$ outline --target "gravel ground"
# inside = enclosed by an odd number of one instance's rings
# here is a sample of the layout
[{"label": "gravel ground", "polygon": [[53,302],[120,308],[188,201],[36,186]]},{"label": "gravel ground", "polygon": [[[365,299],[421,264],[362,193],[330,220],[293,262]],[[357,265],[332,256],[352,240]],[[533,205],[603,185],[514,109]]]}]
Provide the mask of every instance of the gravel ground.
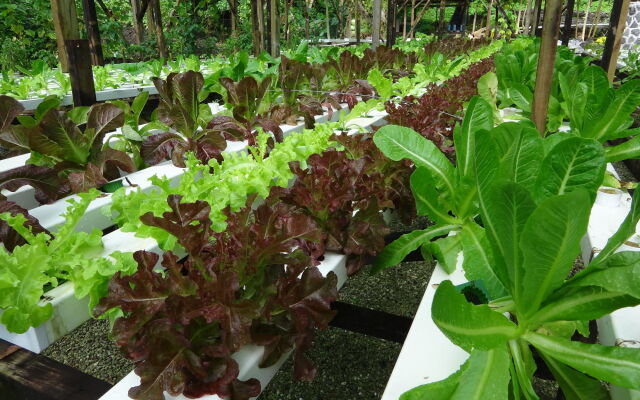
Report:
[{"label": "gravel ground", "polygon": [[616,162],[612,163],[614,168],[619,175],[621,180],[623,181],[630,182],[636,182],[637,180],[628,168],[624,163],[625,162]]},{"label": "gravel ground", "polygon": [[119,348],[108,338],[108,320],[89,320],[71,332],[54,343],[43,352],[44,355],[110,383],[115,384],[133,369],[133,364],[121,355]]}]

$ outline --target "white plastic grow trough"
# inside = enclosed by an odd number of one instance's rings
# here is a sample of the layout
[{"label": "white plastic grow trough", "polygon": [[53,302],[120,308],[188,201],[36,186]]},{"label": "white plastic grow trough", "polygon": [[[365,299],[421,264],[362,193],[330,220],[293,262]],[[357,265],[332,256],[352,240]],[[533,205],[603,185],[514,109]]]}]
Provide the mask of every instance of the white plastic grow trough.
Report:
[{"label": "white plastic grow trough", "polygon": [[[106,101],[134,97],[144,91],[148,92],[151,94],[158,94],[157,89],[152,85],[146,85],[142,86],[136,85],[135,87],[112,89],[96,92],[96,101]],[[18,100],[27,111],[36,109],[43,100],[43,98],[31,98],[33,99]],[[65,106],[74,104],[72,95],[65,95],[61,100],[60,105]]]},{"label": "white plastic grow trough", "polygon": [[431,309],[436,288],[442,281],[451,280],[455,286],[467,282],[462,269],[462,253],[459,253],[457,261],[456,270],[450,275],[437,263],[429,281],[426,291],[422,299],[382,397],[381,400],[396,400],[405,392],[413,388],[424,384],[436,382],[446,378],[459,369],[469,355],[463,350],[451,342],[434,323],[431,317]]},{"label": "white plastic grow trough", "polygon": [[[0,338],[16,344],[38,354],[55,341],[77,327],[89,318],[89,298],[77,299],[74,295],[73,283],[66,282],[46,293],[40,304],[50,302],[53,306],[52,318],[36,328],[30,328],[27,332],[20,334],[8,332],[3,324],[0,324]],[[118,250],[122,252],[144,250],[160,253],[159,247],[154,239],[148,239],[136,238],[133,233],[126,233],[118,230],[103,237],[104,249],[101,255],[106,256]]]},{"label": "white plastic grow trough", "polygon": [[[25,209],[30,210],[39,206],[35,198],[35,188],[26,185],[13,192],[3,189],[2,194],[10,201],[14,202]],[[24,154],[17,156],[0,160],[0,172],[23,166],[31,154]],[[280,127],[285,137],[293,132],[301,132],[304,128],[304,122],[298,122],[297,125],[281,125]],[[329,114],[326,110],[322,115],[315,116],[316,123],[324,123],[328,121],[336,121],[339,116],[337,112],[334,112],[331,119],[329,119]],[[229,141],[226,151],[231,152],[242,150],[246,146],[246,142],[233,142]],[[209,103],[212,113],[217,114],[225,108],[217,103]],[[106,135],[105,140],[112,135],[120,132],[119,127],[116,131]],[[145,170],[135,172],[134,174],[143,172]],[[341,107],[347,107],[344,103]],[[244,143],[242,146],[237,143]],[[131,174],[126,177],[131,177]],[[139,126],[141,127],[145,125],[145,124]]]},{"label": "white plastic grow trough", "polygon": [[[599,192],[590,217],[587,234],[582,242],[582,257],[586,266],[603,248],[609,239],[617,230],[631,209],[631,197],[626,191],[601,189]],[[610,346],[632,347],[640,348],[640,306],[623,308],[601,318],[597,320],[600,344]],[[610,393],[612,400],[640,400],[640,391],[611,385]],[[618,251],[640,251],[640,248],[624,245]],[[606,168],[619,178],[610,163]]]},{"label": "white plastic grow trough", "polygon": [[[54,307],[54,313],[53,318],[36,328],[32,328],[24,334],[14,334],[6,331],[4,325],[0,324],[0,338],[19,345],[38,354],[56,340],[63,336],[90,318],[87,299],[77,299],[73,294],[73,284],[65,283],[47,293],[47,298],[42,301],[50,301]],[[128,251],[145,250],[159,252],[156,240],[136,238],[133,233],[127,233],[117,230],[104,236],[103,240],[105,247],[103,254],[107,255],[117,250],[122,251]],[[110,204],[112,196],[107,195],[92,202],[77,228],[81,231],[89,231],[94,228],[103,229],[112,225],[111,220],[102,214],[101,208]],[[128,179],[133,183],[141,186],[143,190],[151,190],[152,186],[147,179],[154,175],[164,175],[175,181],[180,179],[184,171],[167,162],[129,175]],[[64,222],[60,216],[66,209],[68,205],[66,197],[52,204],[38,207],[30,210],[31,214],[38,218],[43,226],[54,231]],[[297,125],[281,125],[284,136],[304,130],[304,122]],[[227,151],[240,151],[246,148],[246,142],[228,142]],[[367,118],[363,119],[365,130],[372,122],[381,123],[382,117],[376,119]],[[316,122],[321,123],[329,121],[328,112],[323,115],[316,116]],[[331,117],[334,122],[339,116],[337,112]]]},{"label": "white plastic grow trough", "polygon": [[[266,368],[260,368],[259,364],[264,352],[264,347],[255,345],[247,345],[232,355],[239,365],[238,380],[247,380],[251,378],[255,378],[259,380],[263,390],[268,384],[290,354],[286,354],[273,366]],[[330,253],[326,253],[324,259],[318,267],[325,277],[330,271],[336,273],[338,280],[338,289],[340,289],[347,279],[346,263],[346,256]],[[131,372],[110,390],[99,399],[104,400],[121,400],[128,399],[128,393],[129,389],[140,384],[140,378],[133,372]],[[171,396],[165,393],[165,399],[170,400],[187,400],[186,396]],[[222,400],[219,396],[215,395],[201,397],[202,400]]]}]

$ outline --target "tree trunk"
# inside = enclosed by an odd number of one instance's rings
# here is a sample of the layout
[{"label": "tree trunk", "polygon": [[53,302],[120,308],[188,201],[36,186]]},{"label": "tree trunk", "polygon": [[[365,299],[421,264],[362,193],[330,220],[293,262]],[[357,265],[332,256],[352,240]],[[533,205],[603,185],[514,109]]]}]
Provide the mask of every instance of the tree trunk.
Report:
[{"label": "tree trunk", "polygon": [[[412,0],[411,13],[411,20],[410,24],[412,28],[413,27],[415,22],[415,14],[416,0]],[[412,35],[413,30],[411,28],[409,35],[412,39],[413,38]]]},{"label": "tree trunk", "polygon": [[445,30],[445,20],[444,22],[445,16],[445,0],[440,0],[439,13],[439,25],[438,30],[441,35]]},{"label": "tree trunk", "polygon": [[387,0],[387,33],[386,37],[387,41],[387,46],[389,47],[393,46],[394,42],[395,18],[395,0]]},{"label": "tree trunk", "polygon": [[477,14],[477,10],[474,11],[474,16],[472,26],[472,31],[471,31],[472,33],[475,32],[476,26]]},{"label": "tree trunk", "polygon": [[533,33],[537,36],[539,36],[541,32],[541,29],[539,29],[540,24],[540,20],[542,13],[542,0],[536,0],[536,6],[533,24]]},{"label": "tree trunk", "polygon": [[265,29],[264,6],[264,0],[257,0],[258,6],[258,24],[261,44],[260,49],[261,52],[266,49],[265,44],[265,36],[266,31]]},{"label": "tree trunk", "polygon": [[487,10],[486,29],[486,33],[487,37],[491,37],[491,19],[493,4],[493,0],[489,0]]},{"label": "tree trunk", "polygon": [[533,14],[534,10],[532,6],[532,0],[527,0],[525,13],[524,20],[523,34],[528,36],[531,32],[531,23],[533,18]]},{"label": "tree trunk", "polygon": [[141,8],[140,0],[131,0],[132,11],[133,21],[133,25],[135,33],[135,38],[136,44],[141,45],[144,41],[144,25],[142,20],[137,18]]},{"label": "tree trunk", "polygon": [[361,16],[359,1],[356,1],[355,18],[355,29],[356,43],[360,45],[361,37],[361,19],[360,14]]},{"label": "tree trunk", "polygon": [[150,6],[152,7],[156,38],[160,57],[166,61],[168,58],[168,54],[167,50],[165,37],[163,32],[162,17],[161,15],[160,0],[150,0]]},{"label": "tree trunk", "polygon": [[307,41],[309,41],[310,37],[309,15],[309,10],[307,0],[303,0],[304,7],[303,9],[305,21],[305,36]]},{"label": "tree trunk", "polygon": [[285,7],[284,22],[285,26],[284,33],[285,40],[287,44],[287,47],[290,47],[289,23],[289,19],[290,5],[289,0],[285,0]]},{"label": "tree trunk", "polygon": [[230,6],[231,20],[231,31],[232,35],[235,35],[238,27],[238,17],[237,0],[228,0],[229,8]]},{"label": "tree trunk", "polygon": [[428,9],[431,0],[427,0],[424,5],[423,7],[412,24],[409,36],[413,38],[414,37],[415,29]]},{"label": "tree trunk", "polygon": [[325,0],[325,15],[326,31],[327,39],[329,40],[331,39],[330,28],[329,10],[328,1]]},{"label": "tree trunk", "polygon": [[260,6],[257,1],[251,1],[251,13],[252,31],[252,35],[254,50],[254,55],[257,56],[261,53],[262,49],[262,38],[260,32],[259,22],[260,16],[259,10]]},{"label": "tree trunk", "polygon": [[565,14],[565,18],[564,27],[562,33],[562,44],[566,46],[569,43],[572,24],[575,0],[568,0]]},{"label": "tree trunk", "polygon": [[407,38],[407,13],[406,2],[405,5],[403,9],[403,40],[406,40]]},{"label": "tree trunk", "polygon": [[592,0],[588,0],[584,20],[582,32],[581,39],[583,42],[585,40],[585,36],[588,19],[590,9],[592,2]]},{"label": "tree trunk", "polygon": [[381,0],[373,0],[373,6],[372,25],[371,23],[372,29],[372,48],[375,49],[379,46],[380,42],[380,36],[381,14],[382,9],[381,4]]},{"label": "tree trunk", "polygon": [[278,0],[270,0],[270,4],[271,34],[271,55],[274,57],[279,57],[280,53],[280,34],[279,29],[278,6]]},{"label": "tree trunk", "polygon": [[577,14],[575,31],[574,32],[574,37],[578,38],[579,22],[579,18],[580,4],[581,0],[577,0],[577,8],[576,12]]},{"label": "tree trunk", "polygon": [[599,0],[597,8],[596,15],[594,22],[594,23],[591,27],[588,34],[588,37],[593,37],[597,31],[600,20],[601,8],[602,8],[603,0]]}]

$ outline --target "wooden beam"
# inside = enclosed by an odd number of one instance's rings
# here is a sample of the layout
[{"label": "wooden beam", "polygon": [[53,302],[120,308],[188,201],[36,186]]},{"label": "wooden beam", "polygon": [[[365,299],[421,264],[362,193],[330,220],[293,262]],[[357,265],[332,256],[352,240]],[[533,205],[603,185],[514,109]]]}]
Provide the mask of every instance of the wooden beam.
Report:
[{"label": "wooden beam", "polygon": [[69,40],[65,41],[66,50],[69,57],[69,71],[72,90],[73,102],[75,107],[82,106],[90,106],[96,103],[96,95],[91,63],[90,58],[89,41],[85,39],[78,39],[76,40]]},{"label": "wooden beam", "polygon": [[617,61],[619,53],[627,18],[630,0],[614,0],[611,16],[609,29],[600,65],[606,70],[610,81],[612,81],[617,67]]},{"label": "wooden beam", "polygon": [[373,4],[372,27],[372,48],[375,49],[379,46],[380,42],[380,37],[381,15],[382,8],[381,5],[381,0],[373,0]]},{"label": "wooden beam", "polygon": [[549,99],[554,68],[562,9],[562,0],[546,0],[541,44],[536,76],[536,82],[532,107],[532,118],[540,134],[544,137],[546,129],[546,121]]},{"label": "wooden beam", "polygon": [[91,53],[91,60],[93,65],[104,65],[103,53],[102,48],[99,27],[98,25],[96,9],[94,0],[82,0],[84,20],[88,36]]},{"label": "wooden beam", "polygon": [[110,384],[46,357],[39,355],[0,339],[0,398],[5,399],[70,400],[84,400],[97,399],[111,388]]},{"label": "wooden beam", "polygon": [[80,37],[76,7],[74,0],[51,0],[52,17],[55,31],[60,64],[63,72],[69,72],[69,61],[65,46],[65,40],[79,39]]},{"label": "wooden beam", "polygon": [[565,15],[564,27],[562,33],[562,44],[566,46],[568,45],[571,34],[572,23],[575,3],[575,0],[568,0]]}]

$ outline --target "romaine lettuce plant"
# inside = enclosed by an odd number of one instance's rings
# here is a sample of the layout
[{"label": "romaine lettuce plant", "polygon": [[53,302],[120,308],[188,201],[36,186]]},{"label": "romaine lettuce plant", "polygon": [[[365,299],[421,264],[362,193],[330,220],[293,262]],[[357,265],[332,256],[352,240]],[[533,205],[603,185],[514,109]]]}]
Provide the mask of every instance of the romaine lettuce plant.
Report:
[{"label": "romaine lettuce plant", "polygon": [[141,154],[146,163],[151,165],[156,164],[167,158],[171,158],[173,164],[179,167],[185,168],[184,154],[190,151],[195,153],[197,158],[206,163],[212,159],[221,159],[221,153],[226,147],[226,141],[220,132],[208,129],[207,126],[213,117],[209,105],[200,103],[201,96],[206,97],[201,93],[205,80],[200,72],[188,71],[183,73],[170,73],[165,81],[159,78],[152,78],[160,96],[160,103],[156,112],[159,121],[172,128],[174,132],[165,132],[146,137],[142,145]]},{"label": "romaine lettuce plant", "polygon": [[[492,295],[501,295],[503,290],[496,277],[489,279],[491,273],[489,256],[481,251],[483,247],[477,245],[486,241],[486,235],[476,218],[483,205],[475,184],[474,153],[475,143],[480,139],[491,142],[497,177],[515,182],[529,190],[535,203],[541,202],[549,197],[583,189],[595,192],[602,181],[604,172],[604,151],[598,141],[573,136],[555,135],[542,139],[531,123],[505,123],[493,129],[493,115],[491,105],[476,96],[470,103],[462,125],[456,128],[454,135],[457,153],[457,167],[453,166],[431,141],[425,139],[411,129],[394,126],[382,127],[374,137],[374,141],[388,157],[394,160],[409,158],[417,167],[411,178],[411,186],[419,215],[427,215],[435,224],[429,228],[408,233],[386,247],[376,261],[374,270],[378,270],[398,264],[410,252],[419,247],[426,254],[434,254],[449,273],[455,269],[457,250],[463,249],[465,254],[464,270],[470,280],[484,275],[485,284]],[[490,202],[497,207],[506,206],[503,199]],[[436,237],[446,235],[457,230],[457,235],[430,241]],[[512,235],[506,229],[503,235]]]},{"label": "romaine lettuce plant", "polygon": [[130,157],[124,152],[104,147],[103,142],[106,134],[122,126],[124,120],[122,110],[111,104],[97,104],[88,109],[84,107],[65,112],[52,108],[34,118],[20,118],[21,125],[10,125],[11,120],[22,110],[22,106],[15,100],[4,96],[1,101],[2,107],[0,111],[4,129],[0,134],[0,143],[7,147],[31,152],[29,164],[4,172],[0,176],[0,187],[14,191],[24,185],[32,185],[36,190],[36,198],[43,203],[51,202],[71,192],[78,193],[104,185],[110,180],[120,177],[120,171],[133,172],[135,167]]},{"label": "romaine lettuce plant", "polygon": [[167,126],[158,120],[142,125],[141,115],[149,97],[149,92],[143,91],[133,99],[130,105],[128,102],[120,100],[114,100],[110,102],[123,110],[124,116],[124,123],[119,133],[110,135],[105,144],[111,148],[132,154],[132,157],[137,168],[141,169],[148,167],[142,158],[141,152],[141,148],[144,138],[154,134],[154,130],[159,130],[166,131],[170,129]]},{"label": "romaine lettuce plant", "polygon": [[432,316],[435,323],[452,342],[471,354],[458,372],[442,381],[418,387],[404,394],[401,399],[456,398],[470,392],[482,399],[539,398],[532,386],[533,375],[537,368],[534,355],[538,355],[554,376],[566,398],[579,399],[602,399],[610,397],[601,381],[640,390],[640,349],[582,343],[571,339],[575,332],[588,336],[588,321],[599,318],[621,308],[640,304],[640,293],[637,285],[632,284],[640,267],[640,252],[613,252],[634,231],[638,218],[639,202],[634,198],[632,210],[619,231],[611,238],[604,251],[585,269],[571,278],[570,273],[588,224],[595,191],[580,188],[567,193],[554,193],[537,202],[535,193],[522,182],[514,182],[513,176],[501,176],[498,156],[499,150],[489,135],[477,135],[473,153],[476,189],[479,194],[480,214],[487,234],[485,242],[478,247],[492,258],[489,267],[504,289],[506,296],[488,304],[471,304],[456,289],[450,281],[444,281],[437,287],[432,306]]},{"label": "romaine lettuce plant", "polygon": [[269,75],[259,83],[252,76],[247,76],[236,82],[227,77],[220,78],[220,82],[226,91],[227,105],[232,107],[232,116],[216,116],[209,123],[206,129],[222,133],[225,138],[232,140],[248,140],[250,146],[256,144],[257,127],[264,131],[272,133],[276,141],[282,142],[284,134],[279,126],[280,121],[267,117],[270,105],[265,103],[264,99],[271,87],[272,80]]}]

